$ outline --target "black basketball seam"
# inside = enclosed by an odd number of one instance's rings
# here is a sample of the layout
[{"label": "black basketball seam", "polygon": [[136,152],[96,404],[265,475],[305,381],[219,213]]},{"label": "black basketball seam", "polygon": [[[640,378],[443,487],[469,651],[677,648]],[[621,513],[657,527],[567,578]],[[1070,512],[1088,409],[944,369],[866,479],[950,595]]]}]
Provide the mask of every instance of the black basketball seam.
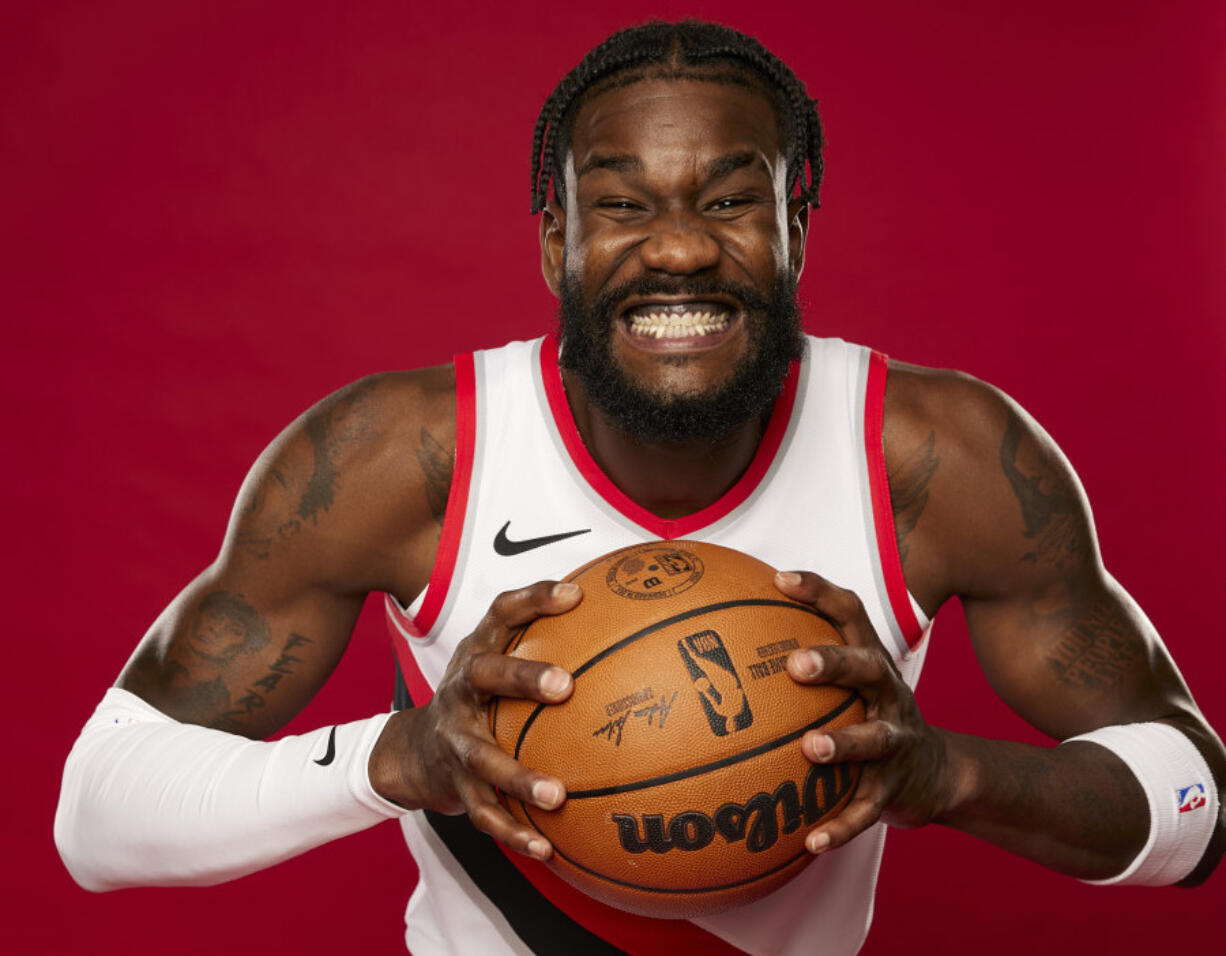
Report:
[{"label": "black basketball seam", "polygon": [[[634,642],[668,626],[708,613],[713,613],[730,608],[749,606],[772,606],[794,609],[822,618],[821,614],[809,606],[790,601],[771,599],[741,599],[732,601],[721,602],[691,609],[650,625],[609,646],[572,671],[572,679],[577,682],[579,677],[601,660]],[[517,738],[513,756],[518,759],[523,741],[530,727],[548,704],[538,704],[525,721]]]},{"label": "black basketball seam", "polygon": [[668,887],[634,883],[617,879],[578,863],[558,850],[555,845],[554,853],[576,868],[603,881],[620,886],[656,894],[697,894],[717,892],[736,888],[758,882],[794,864],[809,853],[806,849],[786,861],[768,870],[756,874],[752,877],[734,882],[710,887]]},{"label": "black basketball seam", "polygon": [[708,763],[639,781],[619,785],[568,792],[567,801],[614,795],[645,789],[712,772],[755,757],[796,740],[809,730],[816,729],[839,716],[859,699],[851,693],[839,706],[811,723],[778,738],[765,742],[747,750]]}]

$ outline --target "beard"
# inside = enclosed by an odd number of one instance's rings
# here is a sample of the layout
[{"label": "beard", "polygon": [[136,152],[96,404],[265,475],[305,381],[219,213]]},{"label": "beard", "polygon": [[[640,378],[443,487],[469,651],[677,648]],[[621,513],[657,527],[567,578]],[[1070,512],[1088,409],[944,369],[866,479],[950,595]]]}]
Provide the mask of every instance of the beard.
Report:
[{"label": "beard", "polygon": [[[588,399],[615,427],[641,442],[671,442],[721,439],[749,421],[764,417],[781,392],[790,363],[803,357],[805,346],[795,283],[789,272],[778,276],[768,297],[744,283],[707,279],[642,276],[606,291],[589,307],[576,280],[564,273],[561,285],[559,317],[560,367],[576,375]],[[683,295],[697,300],[727,294],[741,303],[750,346],[727,380],[703,392],[665,393],[637,384],[616,361],[611,345],[618,305],[631,295]],[[686,357],[664,357],[660,361],[685,363]]]}]

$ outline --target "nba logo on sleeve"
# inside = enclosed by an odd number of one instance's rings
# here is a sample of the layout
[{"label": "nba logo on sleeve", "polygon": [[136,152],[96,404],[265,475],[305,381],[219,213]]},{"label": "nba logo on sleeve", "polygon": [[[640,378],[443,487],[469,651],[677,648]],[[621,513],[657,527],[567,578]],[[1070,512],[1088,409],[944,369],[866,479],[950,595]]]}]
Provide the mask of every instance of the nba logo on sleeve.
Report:
[{"label": "nba logo on sleeve", "polygon": [[1183,813],[1195,810],[1206,805],[1207,801],[1205,784],[1196,783],[1189,786],[1176,789],[1179,806],[1179,812]]}]

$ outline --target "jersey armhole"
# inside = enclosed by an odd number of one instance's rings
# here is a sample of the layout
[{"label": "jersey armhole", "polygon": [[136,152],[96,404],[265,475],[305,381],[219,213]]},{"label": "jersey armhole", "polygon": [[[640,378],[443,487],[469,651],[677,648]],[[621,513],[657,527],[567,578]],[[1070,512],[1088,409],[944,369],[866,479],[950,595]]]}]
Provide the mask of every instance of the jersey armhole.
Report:
[{"label": "jersey armhole", "polygon": [[888,358],[874,349],[870,353],[867,374],[864,417],[864,442],[877,548],[890,610],[909,648],[913,651],[922,639],[929,622],[921,622],[905,581],[898,545],[884,452],[883,436],[885,395],[888,370]]}]

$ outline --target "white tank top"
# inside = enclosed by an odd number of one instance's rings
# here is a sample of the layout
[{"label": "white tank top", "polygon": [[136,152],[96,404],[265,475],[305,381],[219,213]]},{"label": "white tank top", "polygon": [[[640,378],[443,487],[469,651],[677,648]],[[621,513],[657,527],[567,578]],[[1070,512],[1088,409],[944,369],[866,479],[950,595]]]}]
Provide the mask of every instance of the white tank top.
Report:
[{"label": "white tank top", "polygon": [[[837,340],[809,338],[806,358],[791,370],[754,458],[742,478],[713,505],[681,519],[660,519],[631,500],[603,474],[582,443],[563,390],[553,336],[456,358],[457,422],[456,461],[436,563],[427,587],[408,609],[388,595],[386,612],[401,671],[415,705],[428,701],[459,641],[474,628],[497,593],[543,579],[557,579],[604,552],[643,542],[684,537],[736,548],[781,569],[809,569],[859,594],[871,622],[913,688],[922,665],[929,622],[905,587],[895,536],[881,438],[887,360],[881,354]],[[753,904],[694,920],[655,920],[612,909],[577,892],[540,864],[499,848],[462,818],[414,811],[401,824],[421,875],[406,914],[406,942],[415,956],[470,953],[733,953],[850,956],[859,950],[868,928],[886,827],[880,823],[845,846],[818,858],[787,885]]]}]

